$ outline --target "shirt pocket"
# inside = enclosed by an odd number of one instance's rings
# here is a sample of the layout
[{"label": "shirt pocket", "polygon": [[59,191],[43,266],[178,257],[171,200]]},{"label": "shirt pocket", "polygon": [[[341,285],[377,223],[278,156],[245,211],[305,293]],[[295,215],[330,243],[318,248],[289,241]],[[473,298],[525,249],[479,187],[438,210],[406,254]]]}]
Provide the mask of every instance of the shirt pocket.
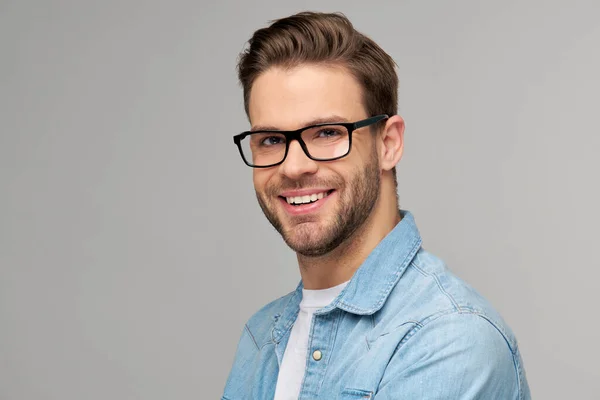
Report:
[{"label": "shirt pocket", "polygon": [[373,399],[373,392],[359,389],[347,388],[342,391],[341,395],[340,400],[348,400],[369,399]]}]

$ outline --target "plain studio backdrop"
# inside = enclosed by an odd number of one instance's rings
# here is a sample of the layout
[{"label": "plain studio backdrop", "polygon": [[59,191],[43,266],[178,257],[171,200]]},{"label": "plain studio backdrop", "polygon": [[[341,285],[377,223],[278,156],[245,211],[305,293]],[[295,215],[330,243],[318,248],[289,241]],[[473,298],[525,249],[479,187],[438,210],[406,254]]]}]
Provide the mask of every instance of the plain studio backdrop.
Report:
[{"label": "plain studio backdrop", "polygon": [[266,1],[0,1],[0,400],[211,399],[220,398],[244,322],[262,305],[295,289],[299,276],[295,257],[262,215],[256,201],[249,168],[243,164],[231,136],[249,128],[235,71],[236,58],[252,32],[270,21],[302,10],[341,11],[396,59],[400,81],[400,114],[406,119],[405,154],[398,167],[400,206],[413,212],[424,239],[424,247],[444,259],[454,272],[478,289],[501,312],[518,337],[533,395],[537,399],[598,399],[600,389],[598,299],[599,177],[600,5],[598,1]]}]

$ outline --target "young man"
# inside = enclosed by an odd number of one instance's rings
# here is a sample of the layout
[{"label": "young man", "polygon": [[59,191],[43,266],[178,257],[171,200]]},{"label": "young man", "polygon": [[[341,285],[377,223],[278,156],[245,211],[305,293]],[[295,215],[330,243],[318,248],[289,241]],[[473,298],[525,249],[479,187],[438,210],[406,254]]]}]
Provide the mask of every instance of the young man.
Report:
[{"label": "young man", "polygon": [[252,168],[257,199],[266,217],[297,255],[302,280],[296,290],[262,308],[245,324],[224,394],[225,399],[458,399],[530,399],[529,391],[516,339],[497,312],[476,292],[452,274],[439,259],[421,248],[421,239],[411,213],[398,209],[395,167],[403,153],[404,120],[397,113],[397,80],[394,61],[376,43],[358,32],[344,16],[337,14],[301,13],[278,21],[254,34],[237,67],[244,92],[245,108],[253,129],[233,137],[244,162]]}]

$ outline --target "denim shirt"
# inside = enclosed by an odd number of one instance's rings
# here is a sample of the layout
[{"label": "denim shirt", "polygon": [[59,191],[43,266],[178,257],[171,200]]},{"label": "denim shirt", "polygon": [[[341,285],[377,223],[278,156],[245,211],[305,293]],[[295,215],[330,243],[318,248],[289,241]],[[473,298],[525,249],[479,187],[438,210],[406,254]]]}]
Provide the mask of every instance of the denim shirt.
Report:
[{"label": "denim shirt", "polygon": [[[531,399],[518,346],[514,334],[490,304],[473,289],[450,272],[442,261],[422,248],[420,236],[410,211],[401,211],[402,219],[371,253],[354,275],[346,287],[333,302],[315,313],[309,337],[306,370],[299,399],[375,399],[379,400],[452,399]],[[243,329],[232,369],[225,387],[223,399],[230,400],[254,399],[273,399],[279,368],[302,297],[302,281],[296,290],[268,304],[251,317]]]}]

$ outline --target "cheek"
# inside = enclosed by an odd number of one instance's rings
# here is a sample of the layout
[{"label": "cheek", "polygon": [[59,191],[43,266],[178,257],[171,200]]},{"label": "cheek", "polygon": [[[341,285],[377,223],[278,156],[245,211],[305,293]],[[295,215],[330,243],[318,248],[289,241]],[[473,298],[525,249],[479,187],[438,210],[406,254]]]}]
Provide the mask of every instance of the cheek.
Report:
[{"label": "cheek", "polygon": [[[348,163],[344,169],[339,169],[335,172],[342,183],[343,181],[343,192],[342,196],[345,200],[352,199],[356,195],[356,191],[360,189],[359,187],[356,187],[361,185],[361,178],[364,178],[365,170],[368,165],[361,160],[355,160],[355,163]],[[367,182],[362,182],[363,185]]]},{"label": "cheek", "polygon": [[263,192],[270,178],[273,174],[273,173],[267,170],[261,169],[254,169],[253,176],[253,180],[254,186],[256,191]]},{"label": "cheek", "polygon": [[359,154],[355,153],[348,156],[342,159],[337,161],[337,163],[332,170],[338,178],[338,179],[343,180],[345,187],[349,186],[352,181],[361,173],[365,166],[363,158]]}]

